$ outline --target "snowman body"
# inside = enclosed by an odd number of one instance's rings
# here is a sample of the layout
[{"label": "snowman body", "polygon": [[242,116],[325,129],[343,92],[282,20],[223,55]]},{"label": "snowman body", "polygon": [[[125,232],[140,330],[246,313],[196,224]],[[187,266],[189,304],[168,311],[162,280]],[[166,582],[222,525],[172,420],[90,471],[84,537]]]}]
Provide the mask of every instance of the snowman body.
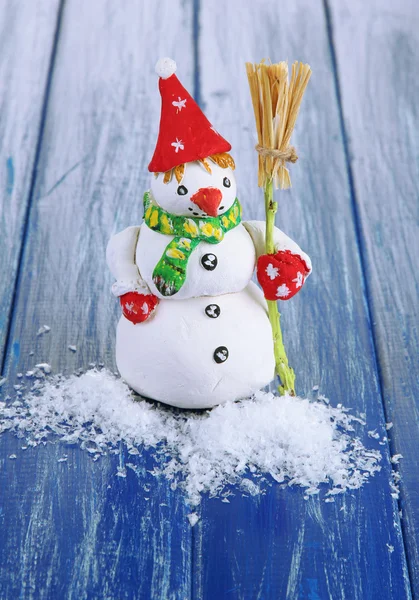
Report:
[{"label": "snowman body", "polygon": [[[114,295],[119,297],[123,313],[118,323],[116,341],[116,362],[122,377],[140,395],[182,408],[200,409],[249,396],[272,380],[275,368],[272,332],[265,299],[287,299],[298,291],[311,269],[310,260],[297,245],[278,229],[274,230],[275,254],[265,255],[265,223],[254,221],[242,222],[234,175],[234,161],[229,153],[231,146],[214,128],[175,75],[176,65],[170,58],[159,59],[156,66],[162,103],[159,133],[154,154],[148,168],[152,174],[150,191],[144,195],[144,224],[128,228],[110,239],[107,250],[107,263],[116,280],[112,287]],[[259,283],[263,278],[263,293],[251,280],[256,264]]]},{"label": "snowman body", "polygon": [[[187,270],[187,277],[185,283],[173,298],[174,301],[203,296],[217,296],[222,294],[239,292],[245,288],[251,279],[254,271],[256,260],[256,253],[254,244],[244,225],[240,224],[234,229],[226,234],[223,240],[215,246],[204,241],[200,243],[189,259]],[[143,224],[140,229],[136,251],[136,263],[143,279],[147,284],[150,290],[160,299],[165,299],[157,288],[153,280],[153,272],[156,265],[173,236],[162,235]]]},{"label": "snowman body", "polygon": [[[156,287],[154,270],[175,236],[154,230],[145,222],[139,227],[131,227],[111,239],[107,252],[108,263],[117,280],[114,289],[118,296],[133,290],[152,295],[160,300],[153,315],[142,323],[133,323],[123,313],[117,326],[116,359],[118,368],[125,381],[139,394],[177,407],[201,409],[249,396],[272,380],[275,368],[272,332],[262,291],[251,280],[258,257],[264,253],[265,223],[256,221],[238,222],[216,245],[201,240],[188,259],[185,282],[176,293],[167,297]],[[212,215],[226,215],[236,199],[236,185],[232,169],[211,165],[211,173],[206,172],[198,163],[187,164],[181,184],[173,177],[171,182],[163,183],[163,176],[153,177],[150,193],[155,204],[183,218],[193,217],[198,225],[204,223],[210,210]],[[279,230],[275,229],[275,247],[303,254],[299,247]],[[214,206],[206,205],[206,190],[220,190],[220,196]]]},{"label": "snowman body", "polygon": [[204,296],[180,300],[165,299],[161,301],[154,316],[143,323],[135,325],[122,315],[117,328],[116,351],[117,365],[122,377],[140,395],[182,408],[201,409],[211,407],[229,400],[246,397],[270,382],[274,375],[274,364],[272,334],[262,293],[254,283],[250,282],[242,291],[215,297]]}]

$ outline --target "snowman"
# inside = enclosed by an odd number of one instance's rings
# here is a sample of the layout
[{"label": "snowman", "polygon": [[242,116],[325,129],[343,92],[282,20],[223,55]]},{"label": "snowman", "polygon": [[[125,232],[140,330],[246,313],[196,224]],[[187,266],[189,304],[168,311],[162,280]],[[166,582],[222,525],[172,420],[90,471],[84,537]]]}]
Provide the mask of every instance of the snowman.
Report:
[{"label": "snowman", "polygon": [[[112,287],[113,294],[119,298],[122,310],[116,337],[116,360],[121,376],[139,395],[178,407],[194,409],[209,408],[224,402],[248,397],[272,381],[275,368],[272,333],[265,300],[288,300],[300,290],[311,270],[310,258],[279,229],[275,229],[275,254],[265,255],[265,222],[243,221],[241,206],[236,194],[235,167],[230,144],[216,131],[175,75],[176,65],[171,59],[160,59],[156,65],[162,102],[160,128],[156,148],[148,170],[152,173],[150,190],[144,193],[144,222],[139,226],[133,226],[112,237],[107,248],[107,263],[116,280]],[[262,290],[251,280],[255,267]]]}]

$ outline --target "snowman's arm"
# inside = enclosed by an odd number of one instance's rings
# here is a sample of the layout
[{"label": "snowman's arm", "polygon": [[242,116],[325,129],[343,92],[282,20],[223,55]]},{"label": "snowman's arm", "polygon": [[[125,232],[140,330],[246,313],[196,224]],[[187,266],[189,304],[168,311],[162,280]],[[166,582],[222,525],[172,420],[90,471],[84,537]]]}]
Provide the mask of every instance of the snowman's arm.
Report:
[{"label": "snowman's arm", "polygon": [[[277,227],[274,227],[274,241],[275,253],[282,251],[288,251],[302,259],[306,264],[308,271],[307,276],[311,273],[312,267],[310,258],[296,243]],[[266,224],[262,221],[247,221],[242,223],[251,237],[255,247],[257,256],[257,259],[266,253],[265,246],[265,236]]]},{"label": "snowman's arm", "polygon": [[106,259],[109,268],[116,280],[112,287],[112,293],[117,297],[133,291],[143,294],[151,294],[147,285],[141,277],[135,261],[135,256],[138,239],[140,231],[140,226],[132,226],[113,236],[108,243],[106,251]]}]

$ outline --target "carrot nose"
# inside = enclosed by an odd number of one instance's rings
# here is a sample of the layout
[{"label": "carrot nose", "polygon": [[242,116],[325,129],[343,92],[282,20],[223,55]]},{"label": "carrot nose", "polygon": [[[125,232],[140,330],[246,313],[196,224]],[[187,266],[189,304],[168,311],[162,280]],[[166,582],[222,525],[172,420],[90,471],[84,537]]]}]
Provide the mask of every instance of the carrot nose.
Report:
[{"label": "carrot nose", "polygon": [[217,216],[217,210],[220,204],[222,199],[222,195],[221,191],[217,188],[211,187],[201,188],[191,197],[191,201],[197,205],[200,209],[206,213],[211,216]]}]

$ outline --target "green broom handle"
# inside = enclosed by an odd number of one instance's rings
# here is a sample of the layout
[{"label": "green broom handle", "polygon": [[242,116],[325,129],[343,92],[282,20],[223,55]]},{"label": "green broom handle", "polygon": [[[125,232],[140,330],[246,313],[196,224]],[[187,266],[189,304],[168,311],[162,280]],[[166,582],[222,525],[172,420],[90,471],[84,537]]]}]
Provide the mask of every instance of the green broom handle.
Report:
[{"label": "green broom handle", "polygon": [[[295,396],[295,375],[294,371],[289,365],[287,355],[284,347],[282,333],[280,323],[280,314],[278,308],[277,301],[273,301],[267,300],[269,318],[272,329],[274,346],[275,370],[281,381],[278,389],[281,395],[288,393]],[[266,182],[264,189],[266,220],[266,229],[265,246],[267,254],[275,254],[274,237],[275,215],[277,211],[277,203],[273,201],[273,182],[271,180]]]}]

